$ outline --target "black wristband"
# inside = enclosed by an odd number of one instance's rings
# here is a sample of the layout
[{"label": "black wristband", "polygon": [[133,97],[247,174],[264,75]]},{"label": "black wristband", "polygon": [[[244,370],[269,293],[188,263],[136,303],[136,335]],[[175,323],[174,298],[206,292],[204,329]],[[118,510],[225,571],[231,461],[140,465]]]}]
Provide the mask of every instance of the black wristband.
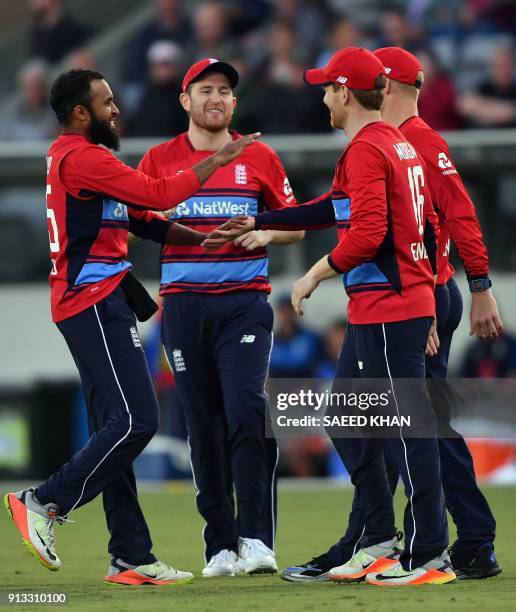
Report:
[{"label": "black wristband", "polygon": [[470,292],[475,293],[486,291],[488,289],[492,286],[492,282],[488,276],[483,276],[485,277],[469,278],[468,277],[468,281]]}]

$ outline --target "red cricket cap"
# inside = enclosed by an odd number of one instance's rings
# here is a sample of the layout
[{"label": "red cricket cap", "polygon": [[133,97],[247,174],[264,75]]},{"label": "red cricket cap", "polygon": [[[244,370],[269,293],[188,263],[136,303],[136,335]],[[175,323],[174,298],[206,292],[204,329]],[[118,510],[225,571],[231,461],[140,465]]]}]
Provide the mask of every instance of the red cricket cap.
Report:
[{"label": "red cricket cap", "polygon": [[336,52],[324,67],[305,71],[304,79],[307,84],[313,86],[323,86],[332,83],[337,83],[353,89],[366,90],[373,90],[378,76],[385,73],[383,65],[379,59],[371,52],[365,49],[356,47],[349,47]]},{"label": "red cricket cap", "polygon": [[421,85],[417,78],[418,73],[423,70],[420,61],[411,53],[399,47],[387,47],[374,50],[374,55],[383,63],[387,76],[391,79],[408,85],[417,86]]},{"label": "red cricket cap", "polygon": [[235,68],[228,63],[220,61],[214,58],[207,58],[197,62],[190,67],[186,73],[182,83],[182,90],[185,92],[190,83],[198,79],[202,76],[210,72],[217,72],[225,74],[228,78],[232,88],[235,88],[239,81],[239,75]]}]

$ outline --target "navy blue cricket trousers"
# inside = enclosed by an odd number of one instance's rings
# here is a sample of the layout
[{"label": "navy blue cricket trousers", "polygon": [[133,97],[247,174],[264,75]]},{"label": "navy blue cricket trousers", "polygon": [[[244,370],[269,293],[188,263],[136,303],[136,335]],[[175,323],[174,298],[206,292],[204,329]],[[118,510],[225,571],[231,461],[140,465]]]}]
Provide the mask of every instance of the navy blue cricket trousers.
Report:
[{"label": "navy blue cricket trousers", "polygon": [[[471,455],[465,441],[457,432],[452,431],[453,437],[440,437],[438,441],[443,489],[447,508],[457,528],[458,548],[463,551],[476,550],[482,543],[494,541],[496,523],[488,504],[476,482]],[[460,322],[463,310],[463,303],[459,288],[453,278],[444,285],[437,285],[435,292],[437,327],[440,343],[437,355],[433,357],[426,357],[426,377],[436,379],[443,379],[447,377],[448,361],[453,334]],[[354,554],[359,545],[363,527],[359,499],[355,496],[345,535],[327,553],[337,566],[344,563]],[[445,384],[441,387],[434,384],[432,388],[433,404],[441,432],[449,427],[450,409],[450,400]],[[391,489],[393,495],[396,488],[399,476],[397,465],[387,452],[385,458],[386,468]]]},{"label": "navy blue cricket trousers", "polygon": [[[359,438],[332,438],[333,443],[350,475],[356,491],[349,527],[355,536],[352,554],[359,542],[362,548],[393,538],[395,532],[392,490],[384,455],[390,455],[402,478],[408,501],[404,516],[405,548],[399,561],[407,569],[420,566],[442,553],[448,543],[447,522],[441,480],[437,438],[409,438],[402,435],[389,439]],[[336,380],[354,378],[381,378],[390,380],[394,400],[402,414],[407,414],[412,406],[428,423],[433,421],[433,409],[425,386],[425,349],[431,318],[421,318],[393,323],[366,325],[348,325],[336,373]],[[396,378],[419,379],[421,384],[415,383],[409,387],[395,384]]]},{"label": "navy blue cricket trousers", "polygon": [[[431,388],[433,404],[436,411],[440,432],[439,445],[442,479],[447,508],[457,528],[457,549],[464,551],[473,551],[486,542],[493,542],[495,537],[496,523],[487,501],[477,485],[472,458],[464,438],[449,425],[451,407],[453,400],[444,380],[442,384],[434,381]],[[445,379],[447,375],[448,361],[452,337],[462,317],[463,305],[460,291],[453,277],[447,284],[437,286],[435,290],[437,318],[437,328],[440,341],[440,347],[437,355],[426,359],[427,378]],[[454,437],[446,437],[447,430]]]},{"label": "navy blue cricket trousers", "polygon": [[[270,547],[274,547],[276,512],[276,470],[278,451],[275,439],[265,437],[266,395],[264,390],[272,341],[273,312],[264,292],[242,291],[229,294],[178,293],[166,295],[163,307],[162,340],[175,377],[187,427],[193,473],[197,494],[196,501],[199,512],[206,522],[204,533],[206,561],[222,549],[237,550],[238,537],[258,538]],[[236,496],[238,516],[235,516],[234,492]]]},{"label": "navy blue cricket trousers", "polygon": [[85,447],[79,451],[57,472],[37,488],[36,495],[40,503],[56,502],[63,516],[92,500],[101,492],[110,538],[108,549],[110,554],[134,565],[151,563],[156,560],[151,552],[152,544],[148,528],[138,501],[132,462],[141,452],[156,432],[159,424],[159,409],[144,353],[138,337],[134,313],[127,303],[122,288],[117,288],[114,292],[100,302],[76,315],[57,324],[68,345],[79,371],[87,406],[90,437]]}]

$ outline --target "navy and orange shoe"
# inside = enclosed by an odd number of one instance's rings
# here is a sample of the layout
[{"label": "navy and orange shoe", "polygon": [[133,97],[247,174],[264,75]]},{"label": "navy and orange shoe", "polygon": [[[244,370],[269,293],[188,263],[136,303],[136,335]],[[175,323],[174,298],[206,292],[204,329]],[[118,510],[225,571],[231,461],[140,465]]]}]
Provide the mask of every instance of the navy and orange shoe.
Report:
[{"label": "navy and orange shoe", "polygon": [[492,542],[486,542],[473,551],[464,552],[460,550],[457,541],[448,550],[453,568],[459,580],[483,579],[495,576],[501,573],[502,569],[498,563],[495,554]]},{"label": "navy and orange shoe", "polygon": [[309,583],[314,582],[327,581],[329,572],[335,565],[335,561],[329,558],[326,553],[313,558],[309,561],[303,564],[292,566],[285,568],[281,571],[281,578],[287,581]]},{"label": "navy and orange shoe", "polygon": [[166,564],[160,561],[149,564],[136,566],[126,563],[120,559],[112,559],[108,571],[105,582],[109,584],[130,585],[172,585],[179,586],[192,583],[194,578],[193,573],[177,570]]},{"label": "navy and orange shoe", "polygon": [[398,544],[402,537],[402,533],[398,532],[395,537],[387,541],[374,545],[360,549],[347,563],[330,569],[328,576],[329,580],[337,582],[360,582],[365,580],[367,574],[373,572],[382,572],[396,565],[400,557],[402,551]]},{"label": "navy and orange shoe", "polygon": [[50,503],[42,506],[36,498],[33,487],[16,493],[7,493],[4,497],[4,505],[9,516],[13,521],[18,530],[27,549],[43,566],[52,571],[59,570],[61,562],[56,554],[54,528],[55,522],[64,522],[64,518],[58,516],[59,509],[56,504]]},{"label": "navy and orange shoe", "polygon": [[379,572],[368,573],[366,577],[366,583],[379,586],[414,586],[427,584],[438,585],[446,584],[456,580],[456,576],[453,570],[447,551],[444,551],[440,556],[419,567],[409,570],[405,570],[400,563],[398,563],[385,571]]}]

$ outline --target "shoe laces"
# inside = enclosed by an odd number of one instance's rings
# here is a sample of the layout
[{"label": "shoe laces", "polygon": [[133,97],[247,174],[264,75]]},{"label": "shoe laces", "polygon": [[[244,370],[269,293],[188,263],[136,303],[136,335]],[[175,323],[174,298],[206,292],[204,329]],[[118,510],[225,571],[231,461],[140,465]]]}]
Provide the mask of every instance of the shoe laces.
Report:
[{"label": "shoe laces", "polygon": [[271,550],[259,539],[248,538],[244,538],[242,542],[242,546],[246,552],[252,554],[254,553],[273,554]]},{"label": "shoe laces", "polygon": [[173,567],[164,562],[158,560],[150,564],[143,566],[146,568],[154,568],[156,572],[155,576],[157,577],[164,573],[170,572],[177,573],[177,570]]},{"label": "shoe laces", "polygon": [[214,566],[216,564],[220,561],[227,562],[233,562],[230,556],[231,550],[230,552],[228,549],[224,549],[213,555],[207,565],[210,567]]}]

